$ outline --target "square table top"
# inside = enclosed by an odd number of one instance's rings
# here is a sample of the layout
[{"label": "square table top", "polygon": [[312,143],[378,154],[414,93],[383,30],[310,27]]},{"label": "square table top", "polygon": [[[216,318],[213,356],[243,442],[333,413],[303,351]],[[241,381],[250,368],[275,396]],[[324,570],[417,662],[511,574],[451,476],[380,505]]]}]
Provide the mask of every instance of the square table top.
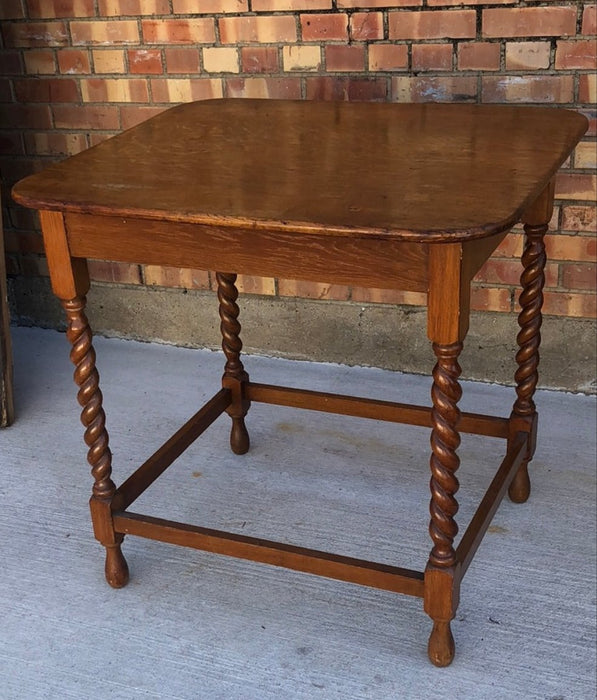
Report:
[{"label": "square table top", "polygon": [[509,229],[541,193],[587,129],[587,120],[577,112],[547,107],[430,103],[414,104],[322,102],[240,99],[224,99],[187,103],[172,108],[96,146],[21,181],[12,191],[16,202],[37,209],[182,222],[224,227],[425,241],[457,241],[484,237]]}]

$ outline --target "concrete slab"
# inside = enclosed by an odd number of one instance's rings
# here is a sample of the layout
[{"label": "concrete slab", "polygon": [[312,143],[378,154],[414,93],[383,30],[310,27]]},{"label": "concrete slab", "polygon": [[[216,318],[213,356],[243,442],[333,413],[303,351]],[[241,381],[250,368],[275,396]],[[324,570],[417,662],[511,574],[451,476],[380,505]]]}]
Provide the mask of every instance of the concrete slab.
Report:
[{"label": "concrete slab", "polygon": [[[488,699],[594,700],[596,687],[595,397],[542,391],[536,397],[541,417],[538,451],[532,467],[533,493],[527,505],[503,503],[463,583],[461,604],[453,626],[458,652],[452,667],[437,670],[428,663],[425,648],[430,626],[420,600],[130,537],[123,547],[131,569],[130,586],[115,592],[103,580],[103,554],[91,534],[87,505],[90,486],[66,340],[56,331],[14,328],[17,422],[0,433],[2,575],[0,579],[0,697],[4,700],[47,698],[274,699]],[[239,459],[227,450],[227,420],[223,416],[140,500],[136,510],[421,569],[427,556],[428,430],[258,405],[248,415],[253,449]],[[219,353],[98,337],[96,344],[117,480],[121,481],[217,389],[223,360]],[[255,380],[427,404],[429,378],[387,371],[247,356],[246,365]],[[463,529],[492,475],[504,446],[498,439],[463,438],[459,521]],[[495,385],[464,383],[463,409],[508,414],[513,390]]]}]

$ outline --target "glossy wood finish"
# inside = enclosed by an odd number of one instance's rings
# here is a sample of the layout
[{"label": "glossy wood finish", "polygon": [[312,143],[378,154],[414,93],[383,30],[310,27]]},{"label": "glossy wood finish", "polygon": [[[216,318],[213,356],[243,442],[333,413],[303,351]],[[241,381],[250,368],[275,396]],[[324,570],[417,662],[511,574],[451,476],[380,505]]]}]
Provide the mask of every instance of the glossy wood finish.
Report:
[{"label": "glossy wood finish", "polygon": [[[13,194],[20,203],[40,209],[53,290],[66,310],[90,466],[94,480],[91,507],[95,536],[106,548],[106,577],[114,587],[125,584],[129,573],[119,545],[127,533],[419,596],[433,623],[428,648],[429,659],[438,666],[450,664],[456,650],[450,625],[459,604],[460,583],[507,489],[513,501],[525,501],[529,494],[528,465],[535,449],[537,418],[535,405],[545,251],[543,242],[553,205],[553,176],[586,129],[586,120],[575,113],[553,109],[468,105],[391,105],[219,100],[178,106],[123,134],[17,184]],[[224,411],[232,417],[231,449],[241,455],[251,446],[244,419],[253,401],[431,427],[430,533],[432,546],[424,572],[410,570],[132,513],[127,508]],[[221,390],[117,489],[111,478],[111,460],[90,328],[84,310],[88,286],[86,258],[215,269],[225,365]],[[428,292],[428,332],[436,357],[430,408],[251,382],[241,359],[242,346],[237,273],[264,275]],[[516,399],[509,418],[460,412],[459,357],[468,328],[471,279],[518,220],[525,225]],[[504,439],[505,455],[469,526],[457,543],[458,449],[461,431]]]},{"label": "glossy wood finish", "polygon": [[540,194],[586,128],[586,119],[575,113],[542,108],[460,104],[373,104],[255,100],[215,100],[179,105],[122,134],[22,182],[15,189],[16,198],[25,205],[41,209],[197,223],[227,228],[312,233],[323,236],[338,234],[420,240],[469,239],[509,229]]}]

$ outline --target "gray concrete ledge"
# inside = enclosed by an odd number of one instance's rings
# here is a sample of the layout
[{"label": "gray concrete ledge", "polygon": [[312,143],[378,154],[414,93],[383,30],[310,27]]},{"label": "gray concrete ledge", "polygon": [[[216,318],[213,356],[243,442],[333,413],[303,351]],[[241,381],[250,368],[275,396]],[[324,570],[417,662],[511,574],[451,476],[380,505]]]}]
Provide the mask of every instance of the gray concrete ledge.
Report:
[{"label": "gray concrete ledge", "polygon": [[[435,361],[426,336],[426,311],[415,307],[245,295],[240,298],[243,345],[245,353],[374,367],[423,374],[429,373]],[[217,301],[213,292],[95,284],[89,295],[89,315],[94,332],[99,335],[168,343],[189,347],[218,348],[220,343]],[[545,316],[542,331],[540,387],[592,394],[596,392],[596,325],[594,321]],[[473,312],[469,331],[460,363],[466,379],[512,384],[515,367],[517,320],[514,314]],[[9,281],[16,324],[56,328],[64,328],[64,315],[49,288],[49,280],[40,278],[15,278]]]}]

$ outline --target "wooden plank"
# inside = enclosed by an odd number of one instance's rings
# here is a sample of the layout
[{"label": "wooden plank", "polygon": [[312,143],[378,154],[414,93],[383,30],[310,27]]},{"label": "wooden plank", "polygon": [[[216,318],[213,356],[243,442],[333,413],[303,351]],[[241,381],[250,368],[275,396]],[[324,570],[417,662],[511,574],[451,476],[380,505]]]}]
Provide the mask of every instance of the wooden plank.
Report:
[{"label": "wooden plank", "polygon": [[13,366],[10,327],[10,318],[8,305],[5,258],[2,224],[0,218],[0,427],[5,427],[11,424],[14,419],[13,380]]},{"label": "wooden plank", "polygon": [[238,229],[179,222],[66,213],[65,217],[69,248],[74,257],[106,259],[129,262],[225,271],[263,276],[425,292],[427,288],[427,255],[425,247],[415,242],[330,234],[326,236],[265,231],[251,228]]},{"label": "wooden plank", "polygon": [[126,508],[148,488],[218,417],[219,417],[230,404],[231,396],[230,389],[221,389],[142,465],[117,489],[112,501],[112,508],[118,510]]},{"label": "wooden plank", "polygon": [[151,539],[263,563],[400,593],[422,597],[424,585],[422,572],[392,566],[270,541],[186,524],[128,512],[114,513],[114,526],[117,532],[144,537]]},{"label": "wooden plank", "polygon": [[462,577],[468,568],[480,543],[496,512],[526,453],[528,434],[521,431],[502,462],[473,517],[456,550],[456,555]]},{"label": "wooden plank", "polygon": [[[371,399],[256,383],[251,382],[247,386],[247,398],[252,401],[319,411],[426,427],[431,427],[431,408]],[[473,413],[462,413],[458,427],[460,432],[484,435],[491,437],[508,438],[509,419]]]}]

